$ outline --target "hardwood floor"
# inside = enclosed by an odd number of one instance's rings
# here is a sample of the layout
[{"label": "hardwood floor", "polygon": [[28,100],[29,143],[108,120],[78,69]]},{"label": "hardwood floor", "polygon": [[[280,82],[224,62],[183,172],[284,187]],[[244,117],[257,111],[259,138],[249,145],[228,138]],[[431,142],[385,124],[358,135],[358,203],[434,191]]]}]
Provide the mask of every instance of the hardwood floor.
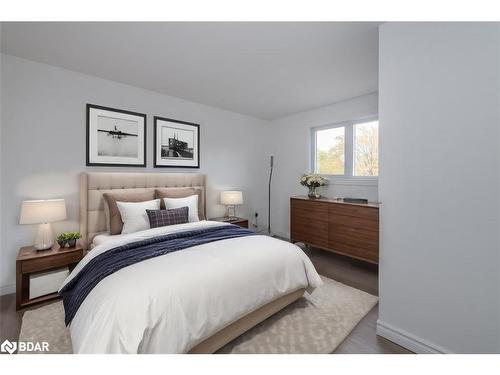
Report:
[{"label": "hardwood floor", "polygon": [[13,341],[17,341],[19,333],[21,319],[15,309],[16,301],[15,294],[9,294],[0,296],[0,342],[2,342],[6,339]]},{"label": "hardwood floor", "polygon": [[[320,274],[356,288],[363,290],[371,294],[378,295],[378,275],[377,266],[359,261],[318,249],[310,248],[304,250]],[[405,354],[411,352],[389,341],[377,336],[375,332],[376,322],[378,315],[378,307],[376,306],[363,319],[338,348],[333,353],[338,354],[368,354],[372,353],[387,354]],[[39,305],[16,312],[15,307],[15,294],[0,296],[0,343],[6,339],[17,341],[19,334],[23,313],[31,309],[35,309],[43,305]]]}]

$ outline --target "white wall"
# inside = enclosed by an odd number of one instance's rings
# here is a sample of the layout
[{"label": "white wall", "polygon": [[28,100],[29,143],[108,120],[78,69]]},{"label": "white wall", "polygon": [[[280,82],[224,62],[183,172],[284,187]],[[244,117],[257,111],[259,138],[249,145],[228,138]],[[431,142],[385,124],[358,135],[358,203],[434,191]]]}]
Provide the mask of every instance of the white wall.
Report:
[{"label": "white wall", "polygon": [[[3,120],[2,111],[2,92],[1,88],[3,79],[2,78],[2,58],[0,58],[0,212],[3,212],[2,201],[2,175],[1,171],[2,161],[2,137],[3,129],[2,118]],[[10,292],[11,287],[7,287],[5,291],[3,285],[0,281],[0,295]],[[0,245],[3,244],[3,238],[2,234],[3,230],[2,225],[2,215],[0,214]],[[2,24],[0,21],[0,51],[1,49],[2,40],[1,36],[2,28]],[[3,279],[3,270],[0,266],[0,280],[4,280]],[[0,252],[1,250],[2,246],[0,248]]]},{"label": "white wall", "polygon": [[380,142],[380,160],[379,195],[383,205],[381,209],[381,228],[379,333],[418,352],[437,351],[464,353],[500,353],[499,272],[499,113],[499,24],[455,23],[388,23],[380,27],[379,100]]},{"label": "white wall", "polygon": [[[289,236],[289,200],[291,196],[307,194],[306,189],[299,184],[298,180],[301,174],[310,172],[311,140],[311,128],[351,120],[378,115],[378,97],[375,93],[312,110],[295,114],[278,120],[271,121],[268,143],[269,155],[275,155],[275,164],[272,189],[272,232],[287,237]],[[366,185],[359,182],[337,183],[333,182],[327,187],[322,188],[322,194],[326,196],[335,197],[353,196],[367,198],[372,201],[378,200],[377,184]]]},{"label": "white wall", "polygon": [[[269,123],[257,119],[106,80],[2,54],[1,81],[2,101],[1,174],[2,184],[1,199],[3,207],[1,214],[3,235],[0,253],[0,287],[3,292],[12,292],[15,281],[15,258],[19,247],[33,242],[36,227],[18,225],[20,204],[23,199],[46,198],[66,198],[69,218],[66,222],[54,223],[55,232],[78,228],[78,174],[83,171],[112,171],[199,172],[192,169],[153,169],[153,115],[169,117],[201,124],[201,167],[198,171],[208,175],[207,207],[209,217],[221,216],[225,207],[218,205],[218,191],[226,189],[243,189],[246,205],[237,209],[239,214],[251,218],[256,210],[263,216],[268,203],[260,198],[266,194],[265,178],[267,159],[260,149],[262,129]],[[139,112],[147,114],[148,149],[147,160],[148,168],[127,168],[85,167],[85,103],[91,103]]]}]

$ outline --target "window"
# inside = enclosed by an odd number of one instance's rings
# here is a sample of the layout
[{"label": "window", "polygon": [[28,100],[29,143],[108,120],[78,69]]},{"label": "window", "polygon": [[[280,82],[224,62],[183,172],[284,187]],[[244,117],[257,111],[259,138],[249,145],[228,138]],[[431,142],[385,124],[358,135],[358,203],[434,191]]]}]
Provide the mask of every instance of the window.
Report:
[{"label": "window", "polygon": [[345,171],[345,127],[337,127],[333,128],[329,128],[316,131],[316,167],[317,165],[316,173],[336,175],[344,175]]},{"label": "window", "polygon": [[353,126],[354,137],[353,148],[353,176],[378,176],[378,121],[370,121],[372,122],[356,123]]},{"label": "window", "polygon": [[313,169],[315,173],[344,177],[359,177],[372,178],[378,176],[378,120],[372,119],[368,120],[348,122],[340,124],[316,128],[312,128],[312,137],[313,143],[312,148],[313,154],[312,158],[313,164]]}]

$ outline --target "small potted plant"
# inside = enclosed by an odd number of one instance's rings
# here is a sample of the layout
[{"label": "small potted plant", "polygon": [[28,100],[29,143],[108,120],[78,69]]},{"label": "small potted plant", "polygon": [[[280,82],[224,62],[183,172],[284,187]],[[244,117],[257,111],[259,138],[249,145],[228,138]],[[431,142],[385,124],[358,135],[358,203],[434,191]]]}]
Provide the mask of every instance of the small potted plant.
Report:
[{"label": "small potted plant", "polygon": [[66,234],[69,247],[75,247],[76,245],[76,241],[82,237],[80,233],[81,232],[67,232]]},{"label": "small potted plant", "polygon": [[57,242],[61,248],[63,248],[67,245],[68,241],[67,234],[65,233],[61,233],[56,239]]},{"label": "small potted plant", "polygon": [[316,190],[318,187],[323,186],[327,184],[327,179],[320,175],[316,174],[305,174],[303,175],[302,175],[299,181],[301,185],[305,186],[309,189],[308,196],[311,198],[320,198],[321,196]]}]

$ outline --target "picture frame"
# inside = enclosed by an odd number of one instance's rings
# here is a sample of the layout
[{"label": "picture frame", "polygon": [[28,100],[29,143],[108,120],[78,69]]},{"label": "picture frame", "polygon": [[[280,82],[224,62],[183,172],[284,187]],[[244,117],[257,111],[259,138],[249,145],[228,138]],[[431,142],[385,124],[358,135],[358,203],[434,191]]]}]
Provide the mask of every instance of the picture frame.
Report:
[{"label": "picture frame", "polygon": [[146,167],[147,143],[146,130],[147,118],[146,114],[92,104],[86,104],[86,166],[134,167]]},{"label": "picture frame", "polygon": [[156,116],[154,118],[154,168],[200,168],[200,124]]}]

